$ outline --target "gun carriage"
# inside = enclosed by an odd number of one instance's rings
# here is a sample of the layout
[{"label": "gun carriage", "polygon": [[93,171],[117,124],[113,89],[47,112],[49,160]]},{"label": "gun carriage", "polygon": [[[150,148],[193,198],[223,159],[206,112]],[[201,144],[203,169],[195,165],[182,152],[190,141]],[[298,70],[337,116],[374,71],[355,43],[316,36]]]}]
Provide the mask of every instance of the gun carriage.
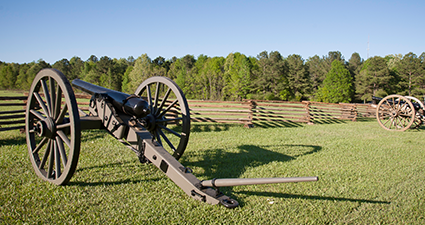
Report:
[{"label": "gun carriage", "polygon": [[396,131],[404,131],[408,129],[413,129],[417,128],[424,123],[425,119],[424,111],[425,109],[423,102],[416,98],[411,96],[390,95],[384,98],[374,97],[373,98],[374,101],[379,101],[376,112],[376,116],[377,120],[381,127],[387,130]]},{"label": "gun carriage", "polygon": [[60,71],[53,69],[43,69],[38,73],[33,82],[29,93],[26,111],[26,136],[29,154],[35,173],[44,180],[57,185],[64,185],[68,183],[77,168],[81,143],[81,131],[91,129],[105,129],[115,138],[134,152],[142,163],[152,163],[164,173],[188,195],[195,199],[212,204],[221,204],[229,208],[237,207],[239,202],[219,192],[219,187],[228,186],[311,181],[317,181],[318,177],[278,178],[224,179],[216,179],[201,181],[194,176],[191,169],[183,166],[178,160],[183,154],[188,144],[190,132],[190,114],[188,104],[182,91],[171,79],[163,77],[153,77],[144,81],[132,95],[119,92],[95,85],[76,79],[71,83],[77,88],[91,95],[89,106],[89,114],[82,113],[78,108],[74,93],[70,83]]}]

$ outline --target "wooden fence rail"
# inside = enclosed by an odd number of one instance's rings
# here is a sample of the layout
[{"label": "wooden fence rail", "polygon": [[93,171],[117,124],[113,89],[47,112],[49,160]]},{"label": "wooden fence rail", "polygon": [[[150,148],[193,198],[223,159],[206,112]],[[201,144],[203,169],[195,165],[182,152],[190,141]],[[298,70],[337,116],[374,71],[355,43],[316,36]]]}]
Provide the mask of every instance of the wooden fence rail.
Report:
[{"label": "wooden fence rail", "polygon": [[[242,124],[247,127],[253,127],[255,123],[273,122],[286,123],[304,123],[311,124],[329,122],[341,120],[348,120],[355,121],[359,117],[374,117],[376,108],[375,104],[350,104],[346,103],[334,104],[308,101],[298,102],[277,101],[255,100],[247,100],[235,102],[223,101],[214,101],[188,100],[192,122],[199,122],[233,123]],[[20,96],[18,97],[0,97],[0,131],[16,129],[23,129],[25,121],[25,111],[24,109],[27,96]],[[88,100],[91,96],[75,93],[80,110],[87,112],[88,108]],[[22,106],[22,109],[16,110],[7,110],[12,106]]]},{"label": "wooden fence rail", "polygon": [[[27,100],[27,96],[0,96],[0,131],[14,130],[17,129],[23,130],[25,126],[25,111],[24,106],[26,105],[25,101]],[[22,109],[18,109],[12,110],[10,109],[11,107],[16,108],[16,106]]]}]

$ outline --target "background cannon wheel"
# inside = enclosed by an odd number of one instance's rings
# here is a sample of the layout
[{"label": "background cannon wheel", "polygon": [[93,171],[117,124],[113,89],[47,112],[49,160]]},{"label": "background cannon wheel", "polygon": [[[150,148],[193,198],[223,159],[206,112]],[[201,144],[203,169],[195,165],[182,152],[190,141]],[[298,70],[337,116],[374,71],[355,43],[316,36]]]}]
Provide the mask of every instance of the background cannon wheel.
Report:
[{"label": "background cannon wheel", "polygon": [[389,95],[380,101],[377,107],[376,115],[378,122],[380,126],[387,130],[404,131],[410,128],[414,122],[415,118],[415,110],[413,105],[408,99],[403,96],[399,95]]},{"label": "background cannon wheel", "polygon": [[[425,110],[424,104],[418,99],[414,97],[410,96],[405,96],[415,107],[415,118],[413,123],[411,127],[409,128],[414,129],[415,129],[422,125],[423,121],[423,115],[420,110],[422,109],[422,111]],[[417,105],[418,106],[420,107],[418,109]],[[417,106],[415,106],[416,104]]]},{"label": "background cannon wheel", "polygon": [[62,185],[67,183],[71,178],[77,166],[80,148],[80,141],[81,135],[79,114],[74,94],[70,84],[64,75],[60,71],[53,69],[43,69],[36,75],[29,92],[26,110],[26,138],[31,162],[36,174],[44,180],[48,181],[57,185]]},{"label": "background cannon wheel", "polygon": [[144,81],[137,89],[135,93],[145,99],[149,104],[150,116],[152,121],[147,128],[151,133],[157,142],[163,146],[174,157],[178,159],[183,155],[188,143],[190,131],[190,114],[187,101],[182,91],[175,82],[168,78],[164,77],[151,77]]}]

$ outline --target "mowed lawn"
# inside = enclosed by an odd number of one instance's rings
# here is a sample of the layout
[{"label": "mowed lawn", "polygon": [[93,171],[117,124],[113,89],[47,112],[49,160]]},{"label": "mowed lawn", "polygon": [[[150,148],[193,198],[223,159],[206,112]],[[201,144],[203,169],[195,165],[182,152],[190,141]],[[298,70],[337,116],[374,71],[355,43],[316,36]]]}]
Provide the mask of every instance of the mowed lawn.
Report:
[{"label": "mowed lawn", "polygon": [[191,168],[198,179],[315,176],[319,176],[318,182],[259,185],[221,188],[222,192],[238,201],[241,205],[234,209],[199,202],[188,196],[152,164],[140,164],[135,154],[103,131],[85,131],[82,135],[82,147],[79,164],[76,172],[67,186],[57,186],[44,182],[35,175],[29,160],[24,135],[15,130],[0,133],[0,223],[9,224],[236,224],[425,224],[425,129],[394,132],[383,130],[373,118],[357,122],[343,121],[313,125],[295,124],[258,124],[255,128],[249,129],[236,125],[193,124],[188,148],[180,160],[183,165]]}]

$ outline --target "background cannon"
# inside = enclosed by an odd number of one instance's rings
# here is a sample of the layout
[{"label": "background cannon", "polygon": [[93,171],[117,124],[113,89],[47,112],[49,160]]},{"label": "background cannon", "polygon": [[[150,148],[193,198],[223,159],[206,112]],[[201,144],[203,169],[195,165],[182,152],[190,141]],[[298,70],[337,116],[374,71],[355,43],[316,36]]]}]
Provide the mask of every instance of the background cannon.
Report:
[{"label": "background cannon", "polygon": [[81,130],[94,129],[105,129],[115,138],[134,152],[142,163],[150,162],[162,171],[188,195],[195,199],[212,204],[221,204],[229,208],[238,207],[238,202],[221,193],[217,187],[255,184],[318,181],[318,177],[284,178],[226,179],[214,179],[207,181],[200,181],[191,173],[191,169],[184,166],[177,161],[183,154],[187,146],[190,134],[190,113],[186,99],[182,91],[171,79],[163,77],[153,77],[144,81],[132,95],[111,90],[79,80],[74,80],[73,85],[77,88],[92,95],[89,106],[89,114],[79,112],[71,84],[60,71],[53,69],[44,69],[38,73],[33,82],[29,93],[26,111],[26,137],[30,158],[36,174],[44,180],[57,185],[64,185],[71,179],[77,167],[81,142]]},{"label": "background cannon", "polygon": [[373,100],[379,101],[376,111],[376,116],[377,120],[381,127],[387,130],[404,131],[410,128],[417,128],[424,123],[425,119],[424,112],[425,108],[423,103],[418,99],[414,97],[408,96],[394,95],[390,95],[384,98],[373,97]]}]

